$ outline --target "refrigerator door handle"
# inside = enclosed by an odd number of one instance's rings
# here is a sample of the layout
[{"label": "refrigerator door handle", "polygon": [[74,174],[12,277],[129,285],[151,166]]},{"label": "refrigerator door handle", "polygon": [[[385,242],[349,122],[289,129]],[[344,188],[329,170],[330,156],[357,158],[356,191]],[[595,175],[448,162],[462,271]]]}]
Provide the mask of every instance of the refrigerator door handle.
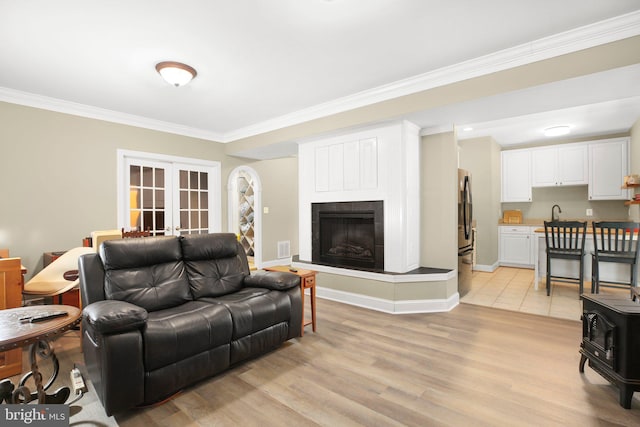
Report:
[{"label": "refrigerator door handle", "polygon": [[471,216],[472,215],[471,208],[472,208],[471,201],[471,196],[469,186],[469,176],[466,174],[464,178],[462,203],[463,207],[464,235],[466,240],[469,240],[471,233]]}]

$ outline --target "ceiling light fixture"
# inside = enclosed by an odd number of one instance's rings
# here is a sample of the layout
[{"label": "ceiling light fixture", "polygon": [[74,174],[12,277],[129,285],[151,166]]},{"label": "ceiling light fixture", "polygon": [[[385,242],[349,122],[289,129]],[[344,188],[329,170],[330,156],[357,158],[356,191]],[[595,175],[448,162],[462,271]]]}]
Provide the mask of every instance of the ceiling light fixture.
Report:
[{"label": "ceiling light fixture", "polygon": [[570,131],[570,127],[566,125],[562,125],[564,126],[557,126],[551,127],[544,129],[544,135],[548,137],[560,136],[568,134]]},{"label": "ceiling light fixture", "polygon": [[157,64],[156,67],[157,72],[170,84],[177,87],[187,85],[197,74],[196,70],[190,66],[182,63],[171,61],[165,61]]}]

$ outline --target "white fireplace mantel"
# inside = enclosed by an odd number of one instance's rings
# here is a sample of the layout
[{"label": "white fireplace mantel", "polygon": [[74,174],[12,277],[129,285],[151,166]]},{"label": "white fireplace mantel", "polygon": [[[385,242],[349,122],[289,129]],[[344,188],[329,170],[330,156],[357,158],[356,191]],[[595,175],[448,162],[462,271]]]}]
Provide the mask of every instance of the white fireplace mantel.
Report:
[{"label": "white fireplace mantel", "polygon": [[404,273],[419,267],[420,254],[419,149],[419,127],[407,121],[403,121],[303,143],[299,145],[299,259],[311,261],[312,257],[311,238],[311,203],[380,200],[384,201],[384,271]]}]

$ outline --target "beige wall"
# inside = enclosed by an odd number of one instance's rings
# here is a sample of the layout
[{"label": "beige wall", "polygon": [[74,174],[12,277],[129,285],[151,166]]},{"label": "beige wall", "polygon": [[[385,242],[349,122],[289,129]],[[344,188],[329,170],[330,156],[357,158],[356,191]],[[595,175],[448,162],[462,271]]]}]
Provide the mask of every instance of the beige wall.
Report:
[{"label": "beige wall", "polygon": [[419,300],[445,300],[457,292],[457,276],[449,280],[424,282],[393,283],[326,273],[318,273],[317,283],[323,288],[349,293],[361,295],[367,297],[391,301],[402,302]]},{"label": "beige wall", "polygon": [[[640,174],[640,118],[634,123],[630,132],[630,172],[636,174]],[[640,205],[631,205],[629,209],[629,219],[637,222],[640,221]]]},{"label": "beige wall", "polygon": [[[562,211],[560,215],[561,219],[582,219],[605,220],[627,220],[628,211],[622,200],[602,201],[588,201],[588,186],[581,186],[559,187],[532,188],[532,203],[502,203],[502,209],[522,209],[523,219],[537,219],[549,220],[551,216],[551,209],[554,204],[558,204]],[[586,212],[588,208],[593,210],[593,217],[587,219]]]},{"label": "beige wall", "polygon": [[420,184],[421,198],[421,266],[453,269],[457,269],[457,169],[457,146],[455,133],[451,132],[434,135],[424,136],[421,142],[421,180]]},{"label": "beige wall", "polygon": [[477,257],[476,264],[491,266],[498,262],[498,247],[497,220],[500,210],[500,197],[501,181],[500,170],[500,152],[501,148],[493,138],[485,137],[459,141],[459,162],[460,168],[468,170],[471,174],[472,178],[473,215],[476,222],[477,237],[476,246]]},{"label": "beige wall", "polygon": [[631,146],[630,160],[631,168],[631,173],[640,173],[640,119],[639,117],[632,127],[630,132]]},{"label": "beige wall", "polygon": [[[0,198],[2,205],[0,212],[0,247],[9,248],[13,256],[20,256],[30,275],[42,269],[42,252],[64,250],[81,245],[82,238],[89,235],[92,230],[113,228],[117,227],[116,196],[116,149],[123,149],[218,161],[222,162],[222,230],[227,231],[227,201],[226,184],[230,170],[247,161],[226,156],[223,145],[218,143],[6,103],[0,103],[0,183]],[[250,164],[260,175],[263,185],[263,203],[270,208],[270,214],[263,216],[265,232],[263,236],[263,260],[275,258],[277,240],[291,240],[293,253],[297,252],[297,160],[292,158],[278,160],[254,162]]]}]

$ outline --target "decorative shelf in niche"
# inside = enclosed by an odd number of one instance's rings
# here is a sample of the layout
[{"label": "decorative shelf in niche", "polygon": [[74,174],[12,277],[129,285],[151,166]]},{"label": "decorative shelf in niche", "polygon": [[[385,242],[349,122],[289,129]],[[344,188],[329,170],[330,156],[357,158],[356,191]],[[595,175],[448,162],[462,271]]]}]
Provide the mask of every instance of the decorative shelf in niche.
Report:
[{"label": "decorative shelf in niche", "polygon": [[255,253],[255,196],[254,183],[252,177],[244,171],[239,171],[238,176],[238,210],[239,240],[244,249],[248,257],[253,257]]}]

